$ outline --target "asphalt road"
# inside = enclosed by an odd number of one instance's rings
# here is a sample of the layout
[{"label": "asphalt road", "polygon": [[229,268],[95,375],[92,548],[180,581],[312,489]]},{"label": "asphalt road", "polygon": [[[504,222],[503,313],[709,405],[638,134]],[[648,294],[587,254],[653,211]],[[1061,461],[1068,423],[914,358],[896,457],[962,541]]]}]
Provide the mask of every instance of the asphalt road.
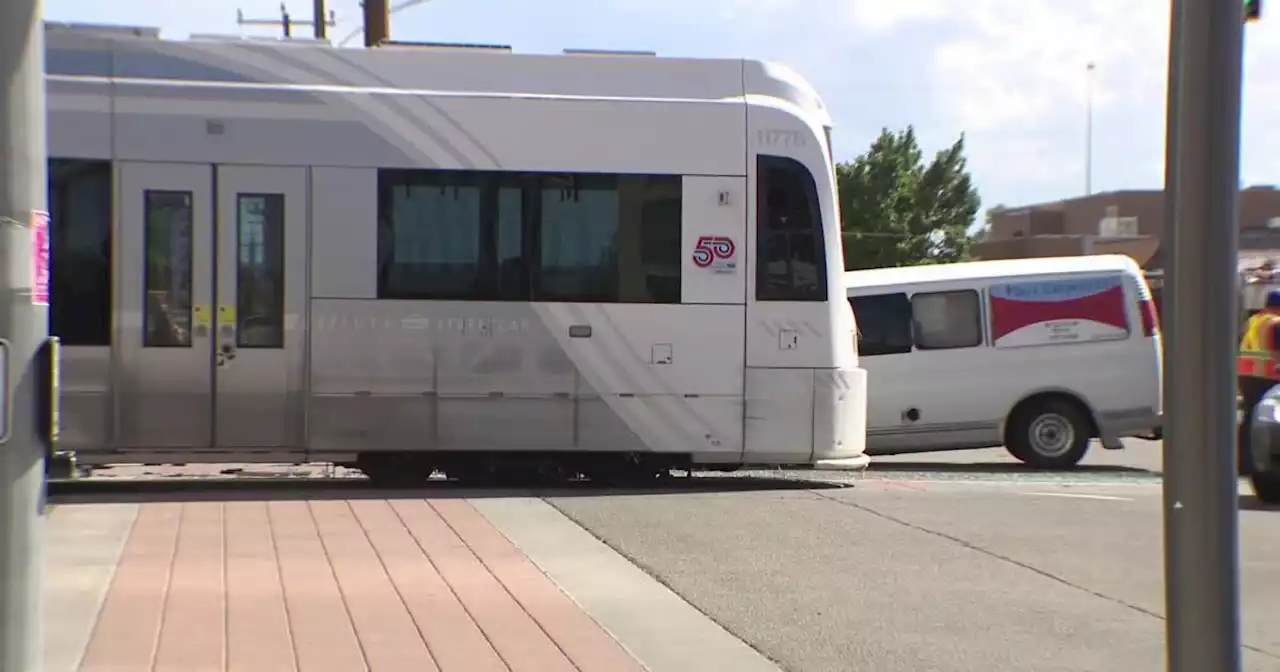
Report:
[{"label": "asphalt road", "polygon": [[[989,672],[997,669],[1024,672],[1159,672],[1165,670],[1159,443],[1137,442],[1124,452],[1094,451],[1083,468],[1064,475],[1027,472],[1000,450],[881,458],[871,472],[857,479],[778,472],[753,491],[568,496],[548,498],[558,508],[664,582],[717,621],[792,672]],[[1241,517],[1246,672],[1280,672],[1280,510],[1265,510],[1245,498]],[[823,487],[830,480],[854,481],[851,487]]]},{"label": "asphalt road", "polygon": [[971,474],[1004,478],[1062,480],[1076,482],[1151,480],[1158,480],[1163,467],[1162,442],[1136,439],[1125,439],[1126,449],[1113,451],[1104,449],[1096,440],[1077,469],[1063,472],[1037,472],[1024,467],[1003,448],[904,455],[878,456],[873,458],[873,476],[884,475],[910,476],[918,472],[921,478],[932,480],[951,474]]}]

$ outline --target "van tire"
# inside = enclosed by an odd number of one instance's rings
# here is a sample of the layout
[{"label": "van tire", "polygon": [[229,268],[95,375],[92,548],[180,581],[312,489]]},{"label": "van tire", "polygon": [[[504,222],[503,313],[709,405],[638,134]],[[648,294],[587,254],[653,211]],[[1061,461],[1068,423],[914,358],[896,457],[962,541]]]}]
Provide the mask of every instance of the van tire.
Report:
[{"label": "van tire", "polygon": [[1018,410],[1011,420],[1007,442],[1007,448],[1010,454],[1032,467],[1039,469],[1068,469],[1077,465],[1087,452],[1092,435],[1092,423],[1087,413],[1076,403],[1063,399],[1047,399],[1031,403]]}]

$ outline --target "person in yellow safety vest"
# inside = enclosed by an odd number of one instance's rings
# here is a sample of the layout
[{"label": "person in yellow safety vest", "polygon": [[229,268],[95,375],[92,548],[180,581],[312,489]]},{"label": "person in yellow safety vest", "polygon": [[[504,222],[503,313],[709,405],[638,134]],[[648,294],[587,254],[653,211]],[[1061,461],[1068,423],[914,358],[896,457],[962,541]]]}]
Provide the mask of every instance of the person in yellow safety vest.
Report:
[{"label": "person in yellow safety vest", "polygon": [[1237,359],[1237,383],[1244,407],[1244,415],[1238,431],[1238,462],[1240,474],[1247,475],[1252,471],[1252,460],[1250,452],[1251,428],[1255,407],[1272,387],[1280,383],[1280,291],[1270,291],[1267,296],[1265,307],[1249,319],[1240,342]]}]

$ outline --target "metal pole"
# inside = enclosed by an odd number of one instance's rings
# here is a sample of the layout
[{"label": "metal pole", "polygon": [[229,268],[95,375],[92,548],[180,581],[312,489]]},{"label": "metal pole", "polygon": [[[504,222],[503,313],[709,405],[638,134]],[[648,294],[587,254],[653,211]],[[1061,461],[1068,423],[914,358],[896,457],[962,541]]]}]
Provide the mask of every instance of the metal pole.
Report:
[{"label": "metal pole", "polygon": [[[1176,307],[1171,297],[1171,279],[1174,273],[1176,240],[1173,234],[1177,167],[1177,138],[1179,78],[1177,58],[1180,52],[1182,21],[1182,4],[1170,3],[1170,34],[1167,71],[1166,145],[1165,177],[1162,227],[1160,248],[1162,279],[1161,303],[1159,313],[1163,324],[1171,324]],[[1166,337],[1163,341],[1165,362],[1176,361],[1173,340]],[[1172,393],[1169,383],[1169,377],[1165,376],[1164,400],[1166,405]]]},{"label": "metal pole", "polygon": [[1085,149],[1085,196],[1093,195],[1091,185],[1092,180],[1093,122],[1093,105],[1095,64],[1091,61],[1087,66]]},{"label": "metal pole", "polygon": [[281,24],[283,32],[283,37],[287,39],[291,37],[291,17],[286,6],[283,2],[281,5]]},{"label": "metal pole", "polygon": [[0,78],[0,153],[0,278],[0,337],[9,342],[8,379],[2,382],[9,404],[7,440],[0,444],[0,670],[29,672],[42,669],[42,632],[40,547],[45,451],[36,432],[36,355],[47,335],[47,308],[36,278],[34,213],[47,209],[43,7],[41,0],[4,0],[0,5]]},{"label": "metal pole", "polygon": [[327,32],[327,28],[325,0],[313,0],[313,19],[314,35],[317,40],[322,40],[326,38]]},{"label": "metal pole", "polygon": [[1177,359],[1168,360],[1167,426],[1164,467],[1164,503],[1166,567],[1167,653],[1169,672],[1239,672],[1242,666],[1238,542],[1238,486],[1236,456],[1235,356],[1237,324],[1238,205],[1243,23],[1243,3],[1237,0],[1173,0],[1174,11],[1182,13],[1177,55],[1176,172],[1173,231],[1176,273],[1171,276],[1171,300],[1177,307],[1168,333],[1176,344]]}]

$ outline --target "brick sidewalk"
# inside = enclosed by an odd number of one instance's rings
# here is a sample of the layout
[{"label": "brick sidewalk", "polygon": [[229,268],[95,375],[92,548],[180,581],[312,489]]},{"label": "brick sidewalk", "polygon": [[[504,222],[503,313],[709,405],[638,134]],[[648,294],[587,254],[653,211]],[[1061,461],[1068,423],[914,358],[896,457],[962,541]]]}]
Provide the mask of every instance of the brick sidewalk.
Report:
[{"label": "brick sidewalk", "polygon": [[141,505],[79,668],[83,672],[222,672],[431,672],[531,671],[640,672],[645,669],[468,502],[458,499],[358,500],[199,503],[150,503]]}]

